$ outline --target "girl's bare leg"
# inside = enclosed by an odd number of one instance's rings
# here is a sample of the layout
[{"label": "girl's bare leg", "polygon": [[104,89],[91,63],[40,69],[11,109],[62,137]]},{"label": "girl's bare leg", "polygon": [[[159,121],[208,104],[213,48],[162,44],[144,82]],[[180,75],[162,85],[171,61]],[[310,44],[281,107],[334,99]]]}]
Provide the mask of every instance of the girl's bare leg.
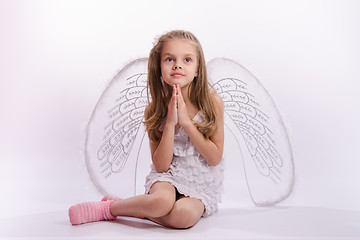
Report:
[{"label": "girl's bare leg", "polygon": [[161,217],[167,215],[172,209],[176,200],[176,190],[170,183],[166,182],[157,182],[152,185],[149,194],[141,195],[118,201],[112,203],[110,207],[110,211],[113,216],[129,216],[145,218],[152,218]]},{"label": "girl's bare leg", "polygon": [[149,217],[149,219],[155,222],[164,226],[175,228],[189,228],[193,226],[198,222],[202,215],[205,209],[204,204],[198,199],[187,197],[182,197],[176,201],[172,209],[169,214],[161,217]]}]

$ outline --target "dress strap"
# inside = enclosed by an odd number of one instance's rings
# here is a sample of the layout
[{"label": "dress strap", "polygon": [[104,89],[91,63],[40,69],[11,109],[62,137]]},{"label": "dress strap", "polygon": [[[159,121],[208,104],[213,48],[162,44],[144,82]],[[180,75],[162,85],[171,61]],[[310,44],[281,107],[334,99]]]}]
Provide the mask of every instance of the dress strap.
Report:
[{"label": "dress strap", "polygon": [[204,116],[202,112],[200,111],[198,111],[196,115],[193,117],[192,121],[195,122],[201,122],[202,121]]}]

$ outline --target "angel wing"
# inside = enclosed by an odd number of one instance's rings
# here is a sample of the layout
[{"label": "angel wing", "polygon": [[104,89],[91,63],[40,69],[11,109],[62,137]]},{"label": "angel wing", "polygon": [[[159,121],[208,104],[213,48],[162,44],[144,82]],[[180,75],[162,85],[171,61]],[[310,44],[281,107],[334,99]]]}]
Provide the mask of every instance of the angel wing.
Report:
[{"label": "angel wing", "polygon": [[[137,159],[145,133],[144,127],[142,123],[145,109],[147,102],[146,84],[147,80],[147,58],[135,60],[123,68],[112,80],[107,86],[95,107],[87,126],[85,146],[85,158],[88,171],[93,183],[101,193],[116,196],[120,194],[125,197],[134,195],[136,180]],[[136,161],[127,161],[130,159],[136,159]]]},{"label": "angel wing", "polygon": [[291,193],[294,183],[294,167],[292,151],[288,136],[279,113],[272,99],[260,82],[248,71],[240,65],[232,60],[221,58],[217,58],[210,61],[207,65],[207,71],[215,89],[222,98],[224,103],[225,119],[225,124],[235,138],[242,154],[242,159],[249,192],[253,202],[257,205],[268,205],[276,203],[286,198]]},{"label": "angel wing", "polygon": [[[265,205],[275,203],[285,198],[291,193],[294,181],[294,168],[291,147],[280,116],[272,99],[256,78],[238,64],[228,59],[214,59],[207,64],[209,77],[214,80],[214,86],[223,99],[225,108],[225,123],[227,127],[233,134],[241,151],[249,191],[254,203],[258,205]],[[134,196],[136,191],[136,180],[141,170],[137,166],[145,134],[145,130],[142,122],[147,101],[146,91],[147,71],[147,58],[135,60],[122,69],[107,86],[99,100],[88,123],[85,146],[85,159],[89,174],[94,184],[102,194],[119,195],[121,192],[121,197]]]}]

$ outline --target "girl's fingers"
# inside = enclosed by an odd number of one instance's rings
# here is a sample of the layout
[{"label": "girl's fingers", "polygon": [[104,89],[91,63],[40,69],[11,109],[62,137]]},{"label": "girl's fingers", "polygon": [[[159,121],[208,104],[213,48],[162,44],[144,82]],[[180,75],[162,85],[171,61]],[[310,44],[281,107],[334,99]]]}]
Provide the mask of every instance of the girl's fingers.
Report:
[{"label": "girl's fingers", "polygon": [[178,101],[178,93],[176,85],[174,85],[173,90],[174,104],[177,109]]},{"label": "girl's fingers", "polygon": [[176,88],[174,84],[172,92],[172,96],[170,100],[170,105],[171,103],[172,107],[176,109],[177,105],[177,101]]},{"label": "girl's fingers", "polygon": [[183,98],[182,93],[180,87],[179,83],[178,85],[177,83],[177,89],[178,97],[180,98],[177,98],[181,101],[183,101]]},{"label": "girl's fingers", "polygon": [[167,123],[168,123],[174,126],[176,125],[178,121],[177,106],[177,101],[176,90],[177,89],[173,88],[172,95],[170,102],[168,106],[168,108]]},{"label": "girl's fingers", "polygon": [[176,96],[177,94],[176,84],[175,86],[174,84],[173,89],[172,96]]}]

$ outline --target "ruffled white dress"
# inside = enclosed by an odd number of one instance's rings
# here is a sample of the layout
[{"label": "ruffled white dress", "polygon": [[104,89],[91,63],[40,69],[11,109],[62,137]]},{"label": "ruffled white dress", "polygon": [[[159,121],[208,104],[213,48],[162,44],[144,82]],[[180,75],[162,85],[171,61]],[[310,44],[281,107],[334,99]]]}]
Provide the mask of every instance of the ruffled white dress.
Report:
[{"label": "ruffled white dress", "polygon": [[[146,178],[145,189],[146,193],[149,193],[151,187],[155,182],[162,181],[168,182],[174,186],[180,194],[201,200],[205,206],[205,210],[203,216],[205,217],[210,215],[218,210],[218,204],[221,200],[221,195],[223,191],[224,167],[223,160],[216,166],[210,166],[203,157],[197,150],[191,141],[185,130],[181,126],[180,128],[176,127],[174,141],[174,152],[173,159],[168,171],[161,173],[157,172],[153,164],[151,164],[151,170],[149,174]],[[202,121],[201,114],[198,113],[194,118],[193,121]]]}]

